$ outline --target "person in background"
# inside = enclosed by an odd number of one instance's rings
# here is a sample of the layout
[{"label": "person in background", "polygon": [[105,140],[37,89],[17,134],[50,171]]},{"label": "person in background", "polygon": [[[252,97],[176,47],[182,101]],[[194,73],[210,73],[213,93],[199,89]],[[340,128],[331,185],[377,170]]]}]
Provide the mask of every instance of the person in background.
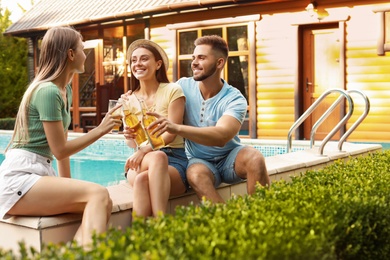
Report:
[{"label": "person in background", "polygon": [[177,124],[155,113],[151,113],[160,119],[149,127],[158,126],[153,131],[160,134],[166,132],[182,136],[185,140],[186,153],[189,160],[186,174],[189,185],[194,189],[199,199],[205,198],[215,203],[225,202],[216,189],[221,183],[237,183],[247,179],[247,194],[254,194],[257,182],[264,186],[269,186],[270,182],[263,155],[255,148],[241,144],[238,134],[247,111],[247,101],[240,91],[221,79],[221,73],[228,58],[228,46],[220,36],[212,35],[198,38],[195,42],[195,47],[192,58],[193,77],[179,79],[177,83],[181,86],[186,97],[186,104],[184,124]]},{"label": "person in background", "polygon": [[[188,187],[185,175],[187,164],[187,159],[185,154],[183,138],[174,134],[166,133],[162,135],[166,146],[158,150],[153,150],[149,143],[140,146],[131,157],[127,159],[125,166],[127,174],[127,178],[134,191],[133,210],[137,216],[147,217],[148,216],[156,216],[160,213],[166,213],[169,197],[173,195],[177,195],[185,193]],[[177,124],[182,124],[185,104],[185,98],[181,88],[178,84],[170,83],[167,76],[167,72],[169,60],[164,50],[157,44],[151,41],[143,39],[132,42],[128,49],[128,61],[130,65],[132,76],[130,82],[130,91],[121,96],[121,99],[134,105],[139,106],[139,100],[143,100],[146,104],[149,110],[155,111]],[[125,125],[124,134],[130,147],[136,148],[134,140],[137,136],[132,129]],[[137,116],[141,121],[141,108],[139,107]]]},{"label": "person in background", "polygon": [[[114,110],[120,107],[110,110],[99,126],[81,137],[71,140],[67,140],[68,130],[71,120],[72,89],[70,84],[75,73],[83,73],[86,56],[84,52],[82,37],[79,32],[70,27],[53,27],[47,31],[42,40],[41,49],[37,73],[25,92],[18,111],[13,135],[0,169],[0,218],[4,218],[6,214],[18,216],[47,216],[65,213],[83,213],[81,224],[75,235],[75,240],[80,244],[88,248],[91,244],[93,233],[101,233],[106,231],[112,208],[112,202],[106,188],[97,184],[71,178],[69,157],[91,144],[112,129],[116,124],[120,124],[121,120],[114,120],[111,115]],[[58,163],[58,178],[52,166],[54,156]]]}]

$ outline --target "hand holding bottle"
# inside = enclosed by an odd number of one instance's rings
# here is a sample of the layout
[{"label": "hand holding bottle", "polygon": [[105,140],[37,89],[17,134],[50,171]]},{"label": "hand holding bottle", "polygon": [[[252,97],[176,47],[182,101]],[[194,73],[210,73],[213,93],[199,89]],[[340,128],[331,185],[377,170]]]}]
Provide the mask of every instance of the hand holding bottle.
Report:
[{"label": "hand holding bottle", "polygon": [[161,148],[165,146],[165,143],[163,137],[153,132],[154,128],[155,127],[149,128],[147,127],[153,123],[153,122],[157,120],[158,119],[154,116],[147,113],[149,110],[144,100],[140,100],[140,102],[142,110],[142,122],[143,128],[144,128],[150,144],[153,150],[156,150]]},{"label": "hand holding bottle", "polygon": [[144,142],[148,139],[147,138],[144,130],[142,127],[141,123],[135,113],[136,109],[134,105],[133,107],[130,102],[132,101],[128,101],[123,104],[123,114],[124,124],[132,129],[132,131],[135,135],[134,139],[138,147]]},{"label": "hand holding bottle", "polygon": [[158,136],[163,134],[165,132],[172,134],[179,134],[179,127],[183,125],[179,125],[172,122],[166,118],[155,112],[147,112],[147,114],[156,118],[156,121],[149,125],[149,128],[152,129],[151,134],[156,135]]}]

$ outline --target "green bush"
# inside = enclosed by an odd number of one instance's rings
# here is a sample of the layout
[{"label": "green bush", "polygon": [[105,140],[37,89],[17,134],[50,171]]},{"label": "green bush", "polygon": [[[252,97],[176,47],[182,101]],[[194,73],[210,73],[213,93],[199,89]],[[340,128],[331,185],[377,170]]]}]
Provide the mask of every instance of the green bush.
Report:
[{"label": "green bush", "polygon": [[13,130],[14,128],[15,122],[15,118],[0,118],[0,129],[5,130]]},{"label": "green bush", "polygon": [[[339,161],[321,170],[308,172],[289,183],[282,181],[273,183],[270,189],[259,188],[253,196],[238,196],[230,200],[225,204],[212,205],[204,200],[201,206],[178,207],[175,216],[167,215],[145,220],[136,218],[132,227],[124,231],[111,229],[105,234],[94,238],[95,244],[90,251],[85,252],[75,244],[65,246],[49,245],[39,254],[33,251],[28,253],[22,246],[23,255],[29,255],[29,259],[272,259],[303,259],[307,260],[330,259],[387,259],[390,254],[390,196],[389,192],[390,176],[390,151],[372,153],[368,156],[351,159],[347,162]],[[3,251],[3,256],[11,255]]]}]

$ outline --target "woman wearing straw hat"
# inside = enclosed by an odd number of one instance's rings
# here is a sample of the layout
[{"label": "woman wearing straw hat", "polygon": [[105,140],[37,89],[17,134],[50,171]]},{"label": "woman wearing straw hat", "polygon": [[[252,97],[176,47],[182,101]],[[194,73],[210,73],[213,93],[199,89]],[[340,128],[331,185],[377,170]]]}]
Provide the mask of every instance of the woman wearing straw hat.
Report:
[{"label": "woman wearing straw hat", "polygon": [[[170,196],[182,194],[186,192],[188,186],[185,175],[187,163],[184,147],[184,141],[182,137],[173,134],[165,133],[162,136],[166,146],[158,150],[153,150],[149,143],[140,146],[134,154],[127,159],[125,166],[127,170],[127,178],[134,191],[133,210],[137,216],[156,216],[160,213],[165,213],[167,209],[168,200]],[[145,39],[141,39],[133,42],[129,47],[127,53],[132,75],[130,82],[130,92],[122,95],[122,99],[127,100],[136,99],[145,101],[147,108],[168,118],[178,124],[182,124],[183,120],[185,103],[185,97],[180,86],[175,83],[170,83],[167,76],[167,72],[169,61],[166,53],[159,45],[151,41]],[[136,148],[134,140],[136,136],[133,130],[125,125],[125,136],[128,141],[129,146]],[[141,119],[141,109],[139,109],[137,116]]]}]

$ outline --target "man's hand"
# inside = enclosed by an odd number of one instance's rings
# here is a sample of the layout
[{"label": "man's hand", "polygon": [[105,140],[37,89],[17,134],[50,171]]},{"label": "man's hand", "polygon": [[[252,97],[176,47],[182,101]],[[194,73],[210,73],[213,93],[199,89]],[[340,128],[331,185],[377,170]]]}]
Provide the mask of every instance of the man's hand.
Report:
[{"label": "man's hand", "polygon": [[157,136],[159,136],[163,134],[165,132],[167,132],[171,134],[178,134],[179,125],[174,123],[173,123],[166,118],[157,113],[153,112],[147,112],[148,115],[154,116],[158,119],[147,127],[149,128],[147,129],[153,129],[151,133],[152,134],[158,133],[157,134]]}]

